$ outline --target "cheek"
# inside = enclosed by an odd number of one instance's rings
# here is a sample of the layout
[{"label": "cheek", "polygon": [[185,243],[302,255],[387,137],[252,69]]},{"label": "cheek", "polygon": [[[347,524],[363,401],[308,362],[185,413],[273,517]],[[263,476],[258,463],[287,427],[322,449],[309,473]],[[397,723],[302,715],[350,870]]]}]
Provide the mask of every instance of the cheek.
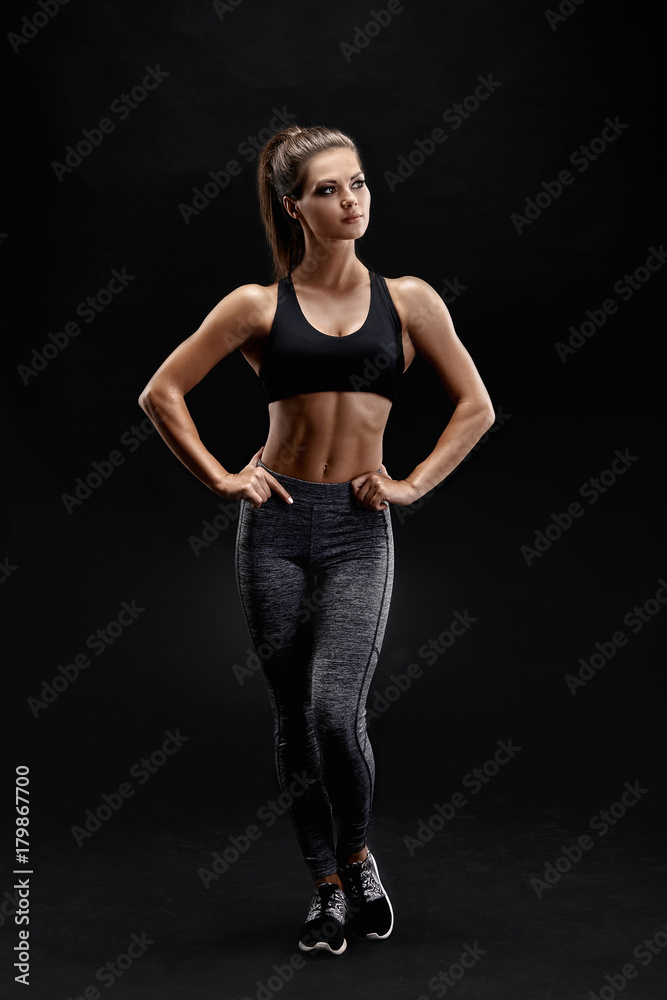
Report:
[{"label": "cheek", "polygon": [[341,213],[341,206],[332,199],[325,199],[316,207],[316,211],[314,217],[314,221],[326,225],[331,223],[337,221]]}]

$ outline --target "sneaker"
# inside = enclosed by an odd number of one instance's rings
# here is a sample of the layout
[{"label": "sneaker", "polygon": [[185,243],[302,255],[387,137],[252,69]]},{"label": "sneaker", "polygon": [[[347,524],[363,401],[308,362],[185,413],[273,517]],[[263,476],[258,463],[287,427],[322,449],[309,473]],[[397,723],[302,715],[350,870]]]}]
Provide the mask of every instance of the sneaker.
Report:
[{"label": "sneaker", "polygon": [[394,917],[390,901],[381,883],[376,862],[370,850],[364,862],[354,862],[340,866],[339,873],[350,905],[349,928],[358,937],[372,939],[383,939],[388,937],[393,929]]},{"label": "sneaker", "polygon": [[346,896],[335,883],[322,882],[316,887],[312,896],[308,913],[300,935],[299,948],[307,952],[316,949],[325,949],[336,955],[341,955],[348,945],[343,932],[349,905]]}]

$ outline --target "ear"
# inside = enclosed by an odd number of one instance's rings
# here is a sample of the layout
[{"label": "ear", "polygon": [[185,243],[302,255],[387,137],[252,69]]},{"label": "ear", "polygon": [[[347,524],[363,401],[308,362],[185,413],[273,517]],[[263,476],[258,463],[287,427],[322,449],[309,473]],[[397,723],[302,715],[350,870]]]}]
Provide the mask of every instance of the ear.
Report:
[{"label": "ear", "polygon": [[298,215],[298,208],[295,201],[287,195],[283,199],[283,205],[288,215],[292,218],[296,218]]}]

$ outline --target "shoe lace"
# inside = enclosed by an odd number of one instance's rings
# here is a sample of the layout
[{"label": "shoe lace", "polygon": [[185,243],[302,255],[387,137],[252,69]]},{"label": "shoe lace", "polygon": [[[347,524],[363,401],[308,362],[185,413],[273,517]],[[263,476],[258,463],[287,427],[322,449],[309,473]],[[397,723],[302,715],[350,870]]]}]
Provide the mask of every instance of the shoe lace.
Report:
[{"label": "shoe lace", "polygon": [[347,902],[345,896],[335,884],[327,883],[321,883],[313,892],[306,922],[320,917],[332,916],[340,921],[344,923],[347,910]]},{"label": "shoe lace", "polygon": [[359,900],[368,902],[374,899],[381,898],[384,894],[380,885],[374,875],[370,862],[367,857],[363,862],[354,862],[345,868],[345,872],[353,886],[354,892]]}]

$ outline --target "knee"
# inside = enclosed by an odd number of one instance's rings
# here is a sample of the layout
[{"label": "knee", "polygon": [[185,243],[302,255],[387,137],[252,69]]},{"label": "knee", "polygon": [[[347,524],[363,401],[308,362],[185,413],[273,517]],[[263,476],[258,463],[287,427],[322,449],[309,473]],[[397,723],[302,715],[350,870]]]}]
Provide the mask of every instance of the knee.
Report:
[{"label": "knee", "polygon": [[313,721],[319,740],[340,745],[345,745],[353,739],[356,729],[354,709],[345,707],[327,700],[320,700],[313,703]]}]

